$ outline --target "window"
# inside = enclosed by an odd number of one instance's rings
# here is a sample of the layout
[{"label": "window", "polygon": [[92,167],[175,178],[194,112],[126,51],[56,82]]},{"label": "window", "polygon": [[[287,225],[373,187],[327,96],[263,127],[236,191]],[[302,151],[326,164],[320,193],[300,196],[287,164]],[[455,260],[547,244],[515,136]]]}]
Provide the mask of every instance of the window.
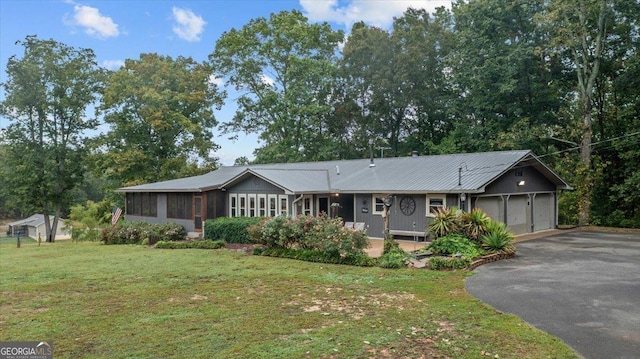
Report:
[{"label": "window", "polygon": [[237,195],[233,194],[230,194],[230,217],[236,217],[238,212],[237,211]]},{"label": "window", "polygon": [[308,196],[305,196],[303,200],[303,215],[312,215],[312,207],[311,202],[312,204],[312,198]]},{"label": "window", "polygon": [[128,193],[126,196],[126,214],[133,215],[151,217],[157,217],[157,194],[153,193]]},{"label": "window", "polygon": [[167,217],[170,218],[185,219],[189,219],[193,218],[192,212],[193,206],[193,197],[191,193],[186,194],[178,193],[171,193],[167,195]]},{"label": "window", "polygon": [[243,217],[246,216],[246,199],[245,195],[239,195],[239,216]]},{"label": "window", "polygon": [[280,212],[279,210],[280,215],[288,215],[288,199],[286,195],[282,195],[284,196],[279,196],[280,202]]},{"label": "window", "polygon": [[248,195],[249,206],[248,215],[250,217],[255,217],[256,215],[256,196],[254,195]]},{"label": "window", "polygon": [[266,207],[266,195],[258,195],[258,216],[261,217],[266,217],[267,212]]},{"label": "window", "polygon": [[445,208],[446,206],[446,196],[444,195],[437,196],[427,196],[427,214],[428,216],[432,216],[441,208]]},{"label": "window", "polygon": [[277,214],[277,197],[275,196],[270,196],[268,197],[269,211],[269,217],[275,217]]},{"label": "window", "polygon": [[379,194],[373,194],[372,197],[373,210],[372,214],[377,214],[381,215],[383,213],[384,209],[384,199],[387,195]]}]

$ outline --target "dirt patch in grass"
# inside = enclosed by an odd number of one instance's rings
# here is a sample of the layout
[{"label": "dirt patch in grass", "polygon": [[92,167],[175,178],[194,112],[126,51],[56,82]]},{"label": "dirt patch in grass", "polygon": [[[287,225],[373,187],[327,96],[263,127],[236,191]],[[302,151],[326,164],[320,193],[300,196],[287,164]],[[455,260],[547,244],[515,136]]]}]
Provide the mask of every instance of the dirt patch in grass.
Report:
[{"label": "dirt patch in grass", "polygon": [[226,245],[225,243],[225,248],[231,250],[243,253],[250,254],[252,253],[253,249],[260,245],[254,244],[234,243],[227,243]]}]

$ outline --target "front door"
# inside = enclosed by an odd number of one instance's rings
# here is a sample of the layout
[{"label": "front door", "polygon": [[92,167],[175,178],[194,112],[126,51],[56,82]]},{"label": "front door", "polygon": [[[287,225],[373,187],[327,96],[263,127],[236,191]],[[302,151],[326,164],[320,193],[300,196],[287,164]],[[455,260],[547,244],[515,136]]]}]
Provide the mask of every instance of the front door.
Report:
[{"label": "front door", "polygon": [[318,200],[318,209],[317,213],[320,214],[324,213],[325,215],[330,216],[329,207],[329,198],[327,197],[319,197]]},{"label": "front door", "polygon": [[198,233],[202,231],[202,197],[198,196],[197,196],[195,197],[194,198],[194,211],[193,209],[194,217],[194,225],[195,229]]}]

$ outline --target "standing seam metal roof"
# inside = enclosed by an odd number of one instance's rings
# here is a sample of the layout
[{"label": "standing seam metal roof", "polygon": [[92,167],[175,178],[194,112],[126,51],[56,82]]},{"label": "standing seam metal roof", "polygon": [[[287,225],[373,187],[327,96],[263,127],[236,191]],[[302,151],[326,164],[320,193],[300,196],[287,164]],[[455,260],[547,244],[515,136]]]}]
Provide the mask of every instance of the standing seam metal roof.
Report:
[{"label": "standing seam metal roof", "polygon": [[541,162],[528,150],[491,152],[374,159],[375,167],[369,167],[370,159],[270,164],[223,167],[204,175],[129,187],[120,188],[118,192],[170,192],[183,191],[198,192],[232,185],[243,178],[243,173],[251,173],[294,193],[329,192],[362,193],[390,193],[397,192],[436,193],[457,192],[478,193],[484,191],[484,187],[510,169],[524,161],[530,162],[561,189],[570,189],[569,185]]}]

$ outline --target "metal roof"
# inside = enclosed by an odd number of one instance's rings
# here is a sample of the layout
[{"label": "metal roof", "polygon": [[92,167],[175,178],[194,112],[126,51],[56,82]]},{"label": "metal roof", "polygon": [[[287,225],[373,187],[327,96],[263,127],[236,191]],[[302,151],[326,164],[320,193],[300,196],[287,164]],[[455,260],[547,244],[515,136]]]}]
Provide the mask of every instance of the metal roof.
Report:
[{"label": "metal roof", "polygon": [[[43,214],[35,214],[27,218],[6,224],[11,227],[22,226],[31,226],[36,227],[45,223],[45,218]],[[53,222],[55,217],[50,215],[49,217],[51,222]],[[64,219],[60,218],[59,217],[60,223],[64,222]]]},{"label": "metal roof", "polygon": [[536,168],[560,189],[571,189],[569,185],[543,163],[528,150],[474,153],[374,159],[375,166],[370,166],[370,159],[271,164],[224,167],[204,175],[129,187],[120,188],[118,192],[168,192],[185,191],[194,192],[231,186],[251,174],[255,175],[291,193],[332,192],[357,193],[446,193],[451,192],[482,193],[487,185],[510,169],[523,162]]}]

